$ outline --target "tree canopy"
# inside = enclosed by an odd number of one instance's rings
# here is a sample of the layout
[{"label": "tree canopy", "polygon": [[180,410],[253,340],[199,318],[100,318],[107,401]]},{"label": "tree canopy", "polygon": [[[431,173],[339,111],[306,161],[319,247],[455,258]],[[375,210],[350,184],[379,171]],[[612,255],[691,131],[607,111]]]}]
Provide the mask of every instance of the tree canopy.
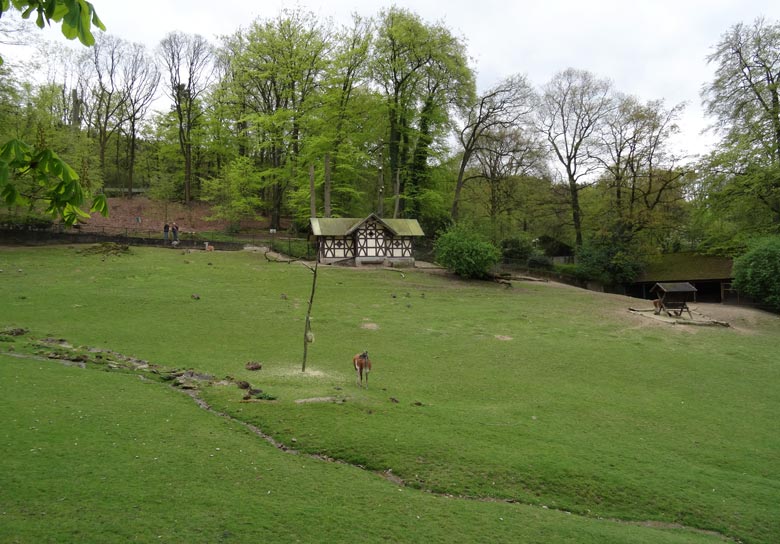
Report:
[{"label": "tree canopy", "polygon": [[242,220],[263,215],[273,228],[304,228],[310,215],[363,216],[373,211],[383,216],[415,216],[432,236],[464,221],[495,244],[515,239],[554,241],[544,247],[573,247],[585,252],[614,245],[632,259],[679,249],[740,254],[752,237],[777,233],[780,221],[780,25],[763,20],[736,24],[724,33],[708,60],[716,67],[714,80],[705,83],[702,99],[721,139],[714,151],[699,161],[678,155],[673,144],[684,105],[624,93],[603,76],[573,67],[561,70],[546,82],[532,82],[519,72],[502,79],[485,90],[476,89],[476,68],[467,55],[466,41],[441,22],[430,23],[411,10],[393,7],[340,25],[299,8],[257,19],[214,43],[201,36],[172,32],[153,50],[92,30],[104,28],[91,3],[81,0],[12,1],[0,2],[0,14],[12,8],[42,24],[60,24],[68,36],[95,45],[87,50],[60,49],[49,53],[45,82],[33,82],[6,64],[0,92],[0,135],[7,143],[0,156],[0,194],[7,204],[35,211],[37,201],[72,224],[86,198],[102,191],[143,192],[166,201],[212,201],[215,212],[238,228]]}]

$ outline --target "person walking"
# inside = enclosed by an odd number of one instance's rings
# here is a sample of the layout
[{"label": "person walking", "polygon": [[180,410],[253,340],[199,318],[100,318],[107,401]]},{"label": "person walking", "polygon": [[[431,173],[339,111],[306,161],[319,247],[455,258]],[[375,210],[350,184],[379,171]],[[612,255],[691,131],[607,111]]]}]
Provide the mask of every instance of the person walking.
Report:
[{"label": "person walking", "polygon": [[179,229],[178,225],[174,222],[171,227],[173,239],[174,243],[179,241],[178,235]]},{"label": "person walking", "polygon": [[169,238],[169,233],[170,227],[168,223],[165,223],[163,228],[164,236],[164,240],[167,244],[167,242]]}]

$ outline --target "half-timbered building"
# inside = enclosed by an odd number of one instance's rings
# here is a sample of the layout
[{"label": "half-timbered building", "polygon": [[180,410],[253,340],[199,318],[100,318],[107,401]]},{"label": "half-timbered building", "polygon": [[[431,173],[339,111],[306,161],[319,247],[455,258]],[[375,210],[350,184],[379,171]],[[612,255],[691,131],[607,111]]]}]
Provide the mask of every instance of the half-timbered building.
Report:
[{"label": "half-timbered building", "polygon": [[416,219],[385,219],[372,214],[363,219],[355,218],[311,218],[310,223],[313,236],[317,239],[319,262],[326,264],[351,260],[356,264],[387,264],[410,266],[414,266],[413,247],[413,238],[425,235]]}]

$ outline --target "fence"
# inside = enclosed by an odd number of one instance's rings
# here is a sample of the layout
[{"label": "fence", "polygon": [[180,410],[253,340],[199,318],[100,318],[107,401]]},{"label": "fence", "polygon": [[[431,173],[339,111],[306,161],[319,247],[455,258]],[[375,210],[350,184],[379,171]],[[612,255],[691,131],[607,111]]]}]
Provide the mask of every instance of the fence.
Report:
[{"label": "fence", "polygon": [[[139,246],[173,247],[170,239],[166,242],[162,233],[156,230],[109,227],[71,228],[58,224],[47,227],[26,225],[0,224],[0,241],[17,244],[82,243],[92,243],[113,242]],[[177,247],[202,249],[205,241],[219,250],[240,250],[247,246],[267,247],[284,254],[302,258],[314,258],[315,252],[309,239],[269,234],[230,235],[223,233],[201,233],[180,231]]]}]

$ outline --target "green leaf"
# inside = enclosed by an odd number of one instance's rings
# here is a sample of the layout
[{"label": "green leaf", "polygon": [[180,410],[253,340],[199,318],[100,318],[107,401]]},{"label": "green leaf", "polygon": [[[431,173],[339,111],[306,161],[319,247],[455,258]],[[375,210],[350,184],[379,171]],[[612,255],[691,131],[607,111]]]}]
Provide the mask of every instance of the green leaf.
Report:
[{"label": "green leaf", "polygon": [[15,186],[11,184],[6,184],[0,192],[0,196],[7,205],[12,205],[18,202],[19,196],[18,192]]},{"label": "green leaf", "polygon": [[109,209],[107,199],[105,194],[98,194],[94,199],[90,211],[94,212],[98,212],[105,217],[108,217],[109,213]]}]

